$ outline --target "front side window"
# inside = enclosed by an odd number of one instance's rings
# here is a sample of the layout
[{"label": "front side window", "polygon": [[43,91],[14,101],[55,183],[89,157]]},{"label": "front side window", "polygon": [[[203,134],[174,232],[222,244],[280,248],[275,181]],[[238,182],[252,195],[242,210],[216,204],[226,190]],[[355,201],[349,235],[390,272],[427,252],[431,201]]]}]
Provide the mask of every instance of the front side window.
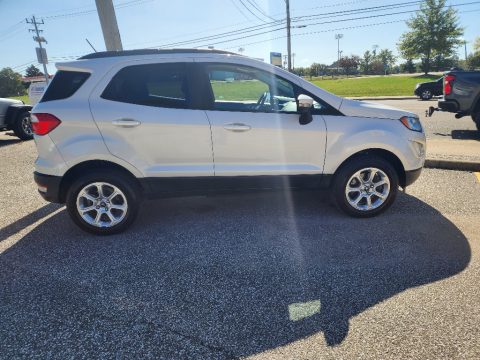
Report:
[{"label": "front side window", "polygon": [[207,71],[211,86],[214,99],[213,109],[227,111],[266,112],[278,112],[297,113],[297,107],[294,86],[286,80],[282,79],[275,75],[261,70],[249,67],[236,65],[208,65]]},{"label": "front side window", "polygon": [[168,63],[166,64],[152,64],[128,66],[120,70],[113,78],[101,96],[103,98],[109,100],[140,105],[159,107],[178,108],[188,108],[189,94],[186,70],[186,65],[182,63]]}]

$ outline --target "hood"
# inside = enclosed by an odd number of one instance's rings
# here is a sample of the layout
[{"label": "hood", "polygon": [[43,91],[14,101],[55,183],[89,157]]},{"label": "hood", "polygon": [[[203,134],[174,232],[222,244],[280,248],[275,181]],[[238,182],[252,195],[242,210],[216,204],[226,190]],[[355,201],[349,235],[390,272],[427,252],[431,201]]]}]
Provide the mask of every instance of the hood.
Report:
[{"label": "hood", "polygon": [[392,119],[397,120],[404,116],[412,116],[417,117],[417,115],[413,113],[392,107],[378,103],[363,101],[344,99],[339,109],[344,115],[353,116],[379,118]]}]

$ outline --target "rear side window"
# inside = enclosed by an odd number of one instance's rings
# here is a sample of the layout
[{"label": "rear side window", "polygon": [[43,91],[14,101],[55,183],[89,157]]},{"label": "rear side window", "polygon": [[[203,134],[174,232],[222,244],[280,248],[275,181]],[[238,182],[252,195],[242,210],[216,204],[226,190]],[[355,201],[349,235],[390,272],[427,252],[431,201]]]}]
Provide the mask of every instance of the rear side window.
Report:
[{"label": "rear side window", "polygon": [[189,100],[189,90],[186,72],[186,64],[182,63],[168,63],[166,64],[152,64],[128,66],[120,70],[113,78],[101,96],[103,98],[109,100],[140,105],[159,107],[178,108],[188,108]]},{"label": "rear side window", "polygon": [[90,75],[90,73],[73,71],[63,71],[61,70],[56,73],[53,79],[47,88],[40,102],[43,102],[68,98],[74,94],[82,85],[86,81]]}]

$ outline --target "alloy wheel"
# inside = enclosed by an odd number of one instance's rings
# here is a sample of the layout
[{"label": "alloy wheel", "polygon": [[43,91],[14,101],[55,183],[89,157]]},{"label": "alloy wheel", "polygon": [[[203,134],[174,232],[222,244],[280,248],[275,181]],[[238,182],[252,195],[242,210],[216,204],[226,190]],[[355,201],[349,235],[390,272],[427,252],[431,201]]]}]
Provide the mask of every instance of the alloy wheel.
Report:
[{"label": "alloy wheel", "polygon": [[93,226],[103,228],[108,227],[112,227],[120,223],[126,216],[128,209],[127,199],[124,193],[117,187],[111,184],[104,182],[96,182],[86,185],[78,194],[76,203],[78,213],[84,221]]},{"label": "alloy wheel", "polygon": [[346,185],[345,194],[348,203],[354,208],[361,211],[368,211],[376,209],[385,203],[390,193],[390,181],[385,172],[377,168],[369,167],[360,170],[351,176]]}]

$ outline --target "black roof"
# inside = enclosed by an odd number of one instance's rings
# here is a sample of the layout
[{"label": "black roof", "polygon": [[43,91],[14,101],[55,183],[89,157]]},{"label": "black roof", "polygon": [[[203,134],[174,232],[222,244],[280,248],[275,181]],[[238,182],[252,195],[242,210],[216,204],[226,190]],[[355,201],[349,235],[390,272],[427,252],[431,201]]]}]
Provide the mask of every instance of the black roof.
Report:
[{"label": "black roof", "polygon": [[226,54],[237,55],[237,54],[230,52],[219,50],[211,49],[139,49],[135,50],[109,51],[97,52],[85,55],[78,59],[91,59],[113,57],[121,56],[144,55],[164,54],[187,53],[205,53],[222,54]]}]

